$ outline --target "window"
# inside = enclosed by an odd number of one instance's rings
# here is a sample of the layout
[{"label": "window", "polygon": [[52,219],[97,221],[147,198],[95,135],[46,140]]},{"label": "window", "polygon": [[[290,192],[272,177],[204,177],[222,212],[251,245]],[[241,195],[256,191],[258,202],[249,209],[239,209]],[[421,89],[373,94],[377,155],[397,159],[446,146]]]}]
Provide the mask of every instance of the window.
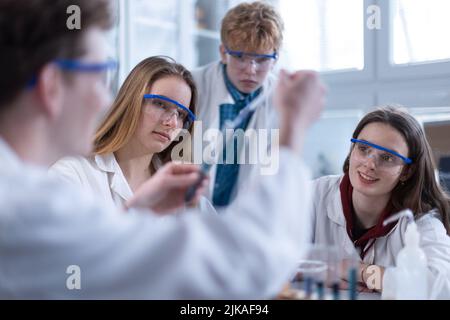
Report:
[{"label": "window", "polygon": [[313,69],[321,71],[352,70],[362,70],[364,66],[364,0],[348,0],[344,1],[328,0],[304,0],[300,1],[278,0],[278,6],[285,23],[285,37],[283,54],[285,55],[283,64],[287,65],[295,69]]},{"label": "window", "polygon": [[219,59],[219,52],[218,48],[220,44],[220,23],[223,16],[228,8],[226,1],[197,0],[195,4],[195,12],[196,28],[194,32],[194,37],[195,47],[197,51],[196,65],[203,65],[213,61]]},{"label": "window", "polygon": [[446,39],[446,34],[450,27],[450,20],[448,16],[450,12],[450,1],[446,0],[393,0],[391,10],[393,33],[392,46],[393,64],[408,64],[428,62],[450,59],[450,41]]},{"label": "window", "polygon": [[[330,173],[341,173],[341,165],[348,151],[348,139],[362,114],[377,105],[390,104],[402,104],[414,111],[421,109],[427,115],[431,114],[433,107],[450,107],[450,41],[446,40],[446,31],[450,29],[450,0],[268,0],[278,8],[285,23],[284,45],[277,66],[291,70],[308,68],[321,71],[328,88],[327,108],[322,118],[313,129],[306,144],[309,152],[304,156],[313,169],[315,177]],[[153,55],[169,55],[190,69],[219,59],[220,29],[221,21],[227,10],[245,0],[115,0],[120,2],[119,54],[121,63],[120,80],[124,80],[134,65],[144,58]],[[371,7],[378,8],[381,29],[372,29],[367,27]],[[438,112],[450,115],[450,109]]]},{"label": "window", "polygon": [[326,175],[342,173],[342,166],[349,152],[351,144],[350,140],[355,127],[363,116],[362,110],[340,110],[329,111],[323,114],[321,118],[311,129],[305,142],[305,151],[303,156],[306,164],[311,168],[313,178],[320,177]]},{"label": "window", "polygon": [[139,0],[128,1],[130,37],[129,64],[130,69],[145,58],[156,55],[167,55],[176,58],[178,57],[178,22],[179,17],[176,9],[178,6],[178,0],[152,1]]},{"label": "window", "polygon": [[189,68],[193,68],[219,59],[220,29],[221,20],[229,8],[243,1],[243,0],[155,0],[119,0],[121,9],[121,57],[123,68],[121,75],[121,81],[135,65],[145,58],[156,55],[168,55]]},{"label": "window", "polygon": [[221,22],[228,9],[245,1],[241,0],[195,0],[195,18],[196,26],[193,33],[196,53],[195,65],[198,66],[204,65],[217,60],[220,58],[219,51]]},{"label": "window", "polygon": [[[119,29],[117,25],[108,32],[107,36],[108,52],[109,58],[110,58],[118,62],[120,61],[120,48]],[[120,70],[116,70],[113,75],[113,77],[111,80],[110,89],[113,94],[116,94],[118,90]],[[119,20],[120,14],[119,0],[115,0],[111,3],[113,3],[113,10],[116,20]],[[121,68],[120,63],[118,68]]]}]

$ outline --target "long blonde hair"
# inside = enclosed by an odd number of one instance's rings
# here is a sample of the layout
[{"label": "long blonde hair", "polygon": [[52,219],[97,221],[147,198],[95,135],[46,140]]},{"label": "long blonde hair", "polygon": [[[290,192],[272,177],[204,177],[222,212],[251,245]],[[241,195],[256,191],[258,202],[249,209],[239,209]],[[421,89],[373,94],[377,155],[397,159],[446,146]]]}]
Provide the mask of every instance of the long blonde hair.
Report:
[{"label": "long blonde hair", "polygon": [[[128,143],[136,131],[141,116],[143,101],[143,97],[151,86],[159,79],[170,76],[176,76],[181,78],[187,83],[191,90],[191,99],[189,108],[195,115],[195,111],[197,96],[197,90],[191,73],[184,67],[168,57],[162,56],[155,56],[143,60],[132,70],[121,87],[111,109],[99,127],[95,135],[94,146],[94,154],[102,155],[115,152]],[[163,163],[170,161],[171,153],[174,146],[181,142],[175,141],[163,151],[158,154]],[[192,125],[188,130],[192,135]]]}]

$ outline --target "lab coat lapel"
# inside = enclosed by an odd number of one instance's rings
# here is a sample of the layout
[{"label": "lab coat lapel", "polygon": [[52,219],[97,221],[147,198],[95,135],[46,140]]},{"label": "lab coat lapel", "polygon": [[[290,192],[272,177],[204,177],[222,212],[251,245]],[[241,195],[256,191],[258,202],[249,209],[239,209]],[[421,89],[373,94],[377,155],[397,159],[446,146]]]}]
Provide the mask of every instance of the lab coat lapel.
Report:
[{"label": "lab coat lapel", "polygon": [[113,174],[111,181],[111,188],[112,192],[114,192],[127,202],[132,196],[132,192],[126,180],[121,171],[120,166],[117,171]]},{"label": "lab coat lapel", "polygon": [[213,103],[211,105],[212,112],[211,123],[212,124],[211,128],[219,129],[220,121],[220,105],[225,104],[233,104],[234,100],[228,91],[226,87],[223,72],[222,65],[219,63],[217,67],[215,68],[214,73],[215,74],[213,83],[212,84],[212,99]]},{"label": "lab coat lapel", "polygon": [[341,243],[335,243],[335,245],[342,246],[347,256],[353,255],[356,251],[356,250],[350,238],[348,237],[346,229],[346,223],[344,215],[339,187],[342,177],[337,185],[336,183],[337,189],[333,194],[332,200],[327,205],[327,214],[328,218],[331,222],[335,224],[334,228],[336,228],[339,235],[338,239],[340,239]]},{"label": "lab coat lapel", "polygon": [[110,185],[111,192],[115,193],[123,199],[123,200],[128,201],[132,196],[132,192],[126,180],[118,163],[115,158],[114,154],[110,154],[106,155],[96,155],[95,160],[100,170],[107,172],[109,177]]},{"label": "lab coat lapel", "polygon": [[[332,198],[333,196],[332,201],[330,201],[327,205],[327,214],[328,218],[336,224],[345,229],[346,227],[346,223],[345,218],[343,214],[343,210],[340,191],[338,186],[336,192],[333,193]],[[336,185],[339,186],[340,182]],[[342,181],[342,178],[339,180]]]},{"label": "lab coat lapel", "polygon": [[[235,102],[226,87],[221,63],[217,63],[214,67],[210,93],[211,93],[211,105],[207,108],[208,119],[205,120],[209,124],[208,128],[204,128],[205,130],[210,129],[214,129],[219,130],[220,122],[220,114],[219,109],[221,104],[229,103],[231,104]],[[213,194],[215,183],[215,179],[217,166],[212,166],[210,173],[210,181],[209,188],[208,197],[211,201],[211,195]]]},{"label": "lab coat lapel", "polygon": [[19,169],[24,164],[20,163],[22,162],[9,145],[0,137],[0,170],[7,172],[11,171],[15,169]]}]

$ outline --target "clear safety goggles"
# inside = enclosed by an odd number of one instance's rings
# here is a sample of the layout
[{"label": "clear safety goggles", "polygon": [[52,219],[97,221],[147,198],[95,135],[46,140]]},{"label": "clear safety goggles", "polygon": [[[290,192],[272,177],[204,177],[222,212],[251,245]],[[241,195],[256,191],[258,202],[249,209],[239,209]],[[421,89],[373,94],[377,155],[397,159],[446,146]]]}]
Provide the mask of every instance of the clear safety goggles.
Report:
[{"label": "clear safety goggles", "polygon": [[145,94],[144,97],[145,100],[144,111],[150,113],[157,114],[162,121],[168,121],[175,116],[177,121],[178,127],[181,127],[185,129],[189,129],[192,124],[196,119],[195,115],[186,107],[180,103],[174,100],[162,95],[150,94]]},{"label": "clear safety goggles", "polygon": [[[102,83],[106,88],[110,88],[113,80],[115,77],[118,66],[118,63],[111,59],[106,60],[108,61],[97,63],[89,63],[77,60],[63,59],[57,59],[52,62],[57,65],[61,70],[69,72],[77,72],[97,74],[101,74]],[[33,89],[37,83],[37,78],[35,74],[26,85],[27,89]]]},{"label": "clear safety goggles", "polygon": [[278,55],[275,51],[273,54],[264,54],[248,53],[241,51],[234,51],[230,50],[225,46],[225,51],[230,57],[233,64],[239,69],[245,69],[249,64],[254,64],[258,71],[266,71],[274,64],[272,63],[278,59]]},{"label": "clear safety goggles", "polygon": [[377,168],[381,170],[390,171],[400,166],[405,165],[411,164],[413,162],[411,159],[404,156],[400,154],[395,151],[364,140],[351,139],[351,141],[354,145],[352,152],[355,161],[363,163],[372,158]]}]

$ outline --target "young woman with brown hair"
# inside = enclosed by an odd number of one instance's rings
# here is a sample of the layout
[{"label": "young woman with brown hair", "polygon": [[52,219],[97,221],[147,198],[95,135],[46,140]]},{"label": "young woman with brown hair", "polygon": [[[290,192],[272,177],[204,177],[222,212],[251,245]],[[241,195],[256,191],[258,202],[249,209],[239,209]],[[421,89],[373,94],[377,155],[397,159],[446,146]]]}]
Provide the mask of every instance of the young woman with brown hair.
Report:
[{"label": "young woman with brown hair", "polygon": [[371,278],[378,284],[376,289],[381,289],[384,268],[395,265],[395,258],[404,245],[406,227],[409,220],[405,218],[385,226],[383,222],[391,215],[408,208],[413,212],[421,237],[420,245],[428,258],[428,280],[430,288],[438,288],[433,293],[437,297],[450,298],[450,248],[449,227],[450,203],[449,196],[442,190],[436,179],[431,150],[420,124],[407,112],[391,107],[383,107],[369,113],[362,119],[353,133],[351,150],[343,166],[344,175],[323,177],[313,181],[313,221],[313,242],[317,244],[330,245],[339,245],[340,254],[343,258],[352,256],[356,251],[360,257],[359,281],[367,286],[370,276],[379,275],[379,279]]}]

